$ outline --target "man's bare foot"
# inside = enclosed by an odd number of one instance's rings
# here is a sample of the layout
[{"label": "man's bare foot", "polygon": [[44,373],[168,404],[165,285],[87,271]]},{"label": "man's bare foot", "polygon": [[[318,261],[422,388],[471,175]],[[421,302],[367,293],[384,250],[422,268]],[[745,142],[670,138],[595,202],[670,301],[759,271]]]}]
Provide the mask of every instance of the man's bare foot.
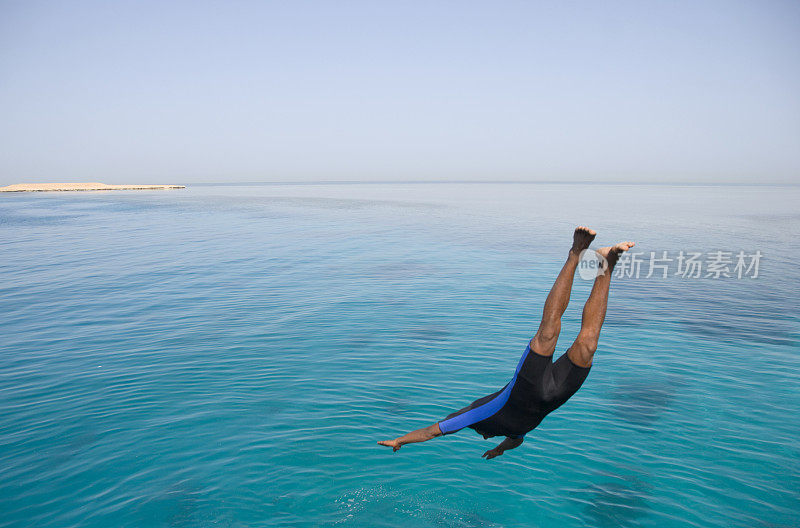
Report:
[{"label": "man's bare foot", "polygon": [[571,249],[572,253],[579,255],[583,250],[587,249],[596,236],[596,231],[584,226],[580,226],[575,229],[573,239],[573,245]]},{"label": "man's bare foot", "polygon": [[635,243],[630,241],[621,242],[613,246],[604,247],[597,250],[597,254],[607,261],[610,270],[615,265],[620,255],[625,252],[634,247]]},{"label": "man's bare foot", "polygon": [[396,439],[392,440],[384,441],[378,441],[377,443],[384,446],[391,447],[393,448],[393,452],[395,452],[401,448],[402,444]]}]

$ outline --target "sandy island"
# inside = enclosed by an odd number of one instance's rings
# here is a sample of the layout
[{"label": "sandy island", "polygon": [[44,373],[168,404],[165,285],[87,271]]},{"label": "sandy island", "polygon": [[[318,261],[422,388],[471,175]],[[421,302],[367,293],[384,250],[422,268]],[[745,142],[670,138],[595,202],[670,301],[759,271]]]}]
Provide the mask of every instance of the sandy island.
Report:
[{"label": "sandy island", "polygon": [[173,189],[186,188],[182,185],[112,185],[95,182],[89,183],[49,183],[27,184],[16,184],[3,187],[0,187],[0,192],[24,192],[47,191],[84,191],[107,190],[143,190],[166,189]]}]

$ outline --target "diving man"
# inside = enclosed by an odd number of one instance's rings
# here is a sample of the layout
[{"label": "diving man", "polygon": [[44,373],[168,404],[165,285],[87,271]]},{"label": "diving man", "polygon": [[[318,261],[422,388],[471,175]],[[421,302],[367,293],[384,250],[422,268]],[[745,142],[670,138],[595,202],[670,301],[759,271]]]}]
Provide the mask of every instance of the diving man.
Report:
[{"label": "diving man", "polygon": [[590,295],[583,309],[581,328],[575,340],[566,352],[556,360],[552,360],[561,328],[561,318],[568,305],[575,272],[579,263],[581,253],[588,248],[597,234],[594,230],[581,226],[575,229],[572,246],[565,263],[546,299],[539,328],[528,344],[510,381],[501,390],[478,399],[466,407],[449,415],[441,421],[391,440],[377,442],[396,451],[406,444],[422,442],[469,427],[487,438],[498,436],[506,436],[502,443],[482,454],[487,459],[492,459],[522,444],[525,434],[536,428],[545,416],[563,404],[579,389],[589,373],[606,311],[612,271],[620,255],[634,246],[634,242],[623,242],[599,249],[597,253],[607,266],[595,279]]}]

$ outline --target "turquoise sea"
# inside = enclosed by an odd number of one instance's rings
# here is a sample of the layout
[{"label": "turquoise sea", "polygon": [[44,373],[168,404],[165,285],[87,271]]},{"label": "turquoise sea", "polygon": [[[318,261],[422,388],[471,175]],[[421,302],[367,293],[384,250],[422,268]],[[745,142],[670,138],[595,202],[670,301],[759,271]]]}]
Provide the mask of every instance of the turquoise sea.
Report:
[{"label": "turquoise sea", "polygon": [[[191,185],[185,190],[0,194],[0,527],[628,527],[787,527],[800,525],[800,357],[798,348],[800,295],[800,187],[436,183],[351,184]],[[489,462],[480,455],[496,443],[467,430],[393,453],[375,443],[430,423],[505,384],[535,330],[546,295],[567,253],[573,227],[580,223],[598,230],[597,246],[630,238],[644,261],[640,276],[614,278],[606,321],[594,366],[581,391],[531,433],[522,447]],[[757,277],[682,277],[673,261],[665,279],[660,270],[646,278],[651,252],[673,258],[683,252],[712,253],[761,253]],[[557,353],[564,351],[576,334],[590,282],[577,277]]]}]

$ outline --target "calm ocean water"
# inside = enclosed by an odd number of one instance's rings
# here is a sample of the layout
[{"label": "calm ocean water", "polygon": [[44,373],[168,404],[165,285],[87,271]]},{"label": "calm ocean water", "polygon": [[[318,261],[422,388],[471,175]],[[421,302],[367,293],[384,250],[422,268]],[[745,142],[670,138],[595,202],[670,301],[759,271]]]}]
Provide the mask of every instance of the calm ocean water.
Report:
[{"label": "calm ocean water", "polygon": [[[797,526],[800,521],[800,387],[798,346],[800,187],[495,184],[342,184],[338,185],[196,185],[180,191],[0,195],[0,315],[0,526],[70,527],[149,526],[577,527]],[[497,439],[486,441],[470,430],[392,452],[374,443],[428,424],[505,384],[534,330],[545,297],[569,247],[572,228],[581,223],[598,229],[598,245],[632,238],[644,260],[640,277],[614,278],[606,323],[592,372],[580,392],[528,436],[524,446],[490,462],[480,457]],[[675,258],[679,252],[762,252],[757,278],[683,278],[672,262],[668,278],[647,275],[651,251]],[[577,278],[557,351],[564,351],[576,333],[590,282]]]}]

